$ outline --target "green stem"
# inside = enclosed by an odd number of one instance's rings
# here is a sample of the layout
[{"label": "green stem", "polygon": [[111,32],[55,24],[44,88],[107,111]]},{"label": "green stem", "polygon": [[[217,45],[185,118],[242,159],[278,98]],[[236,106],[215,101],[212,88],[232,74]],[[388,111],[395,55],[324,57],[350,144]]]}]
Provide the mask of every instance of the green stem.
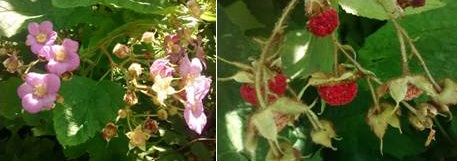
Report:
[{"label": "green stem", "polygon": [[408,61],[405,45],[405,44],[402,33],[401,28],[393,16],[391,16],[391,20],[394,27],[395,27],[398,39],[400,44],[400,48],[402,61],[402,70],[403,76],[408,75],[410,71],[409,72]]}]

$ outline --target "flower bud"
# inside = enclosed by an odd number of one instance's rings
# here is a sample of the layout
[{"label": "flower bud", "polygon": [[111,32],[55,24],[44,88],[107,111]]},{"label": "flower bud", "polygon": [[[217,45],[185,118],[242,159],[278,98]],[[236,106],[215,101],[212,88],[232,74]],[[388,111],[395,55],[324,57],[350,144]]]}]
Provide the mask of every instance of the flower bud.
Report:
[{"label": "flower bud", "polygon": [[117,57],[121,59],[125,58],[130,55],[130,48],[127,46],[123,44],[118,43],[118,45],[117,43],[113,49],[113,52]]},{"label": "flower bud", "polygon": [[127,117],[129,112],[129,110],[127,109],[119,109],[118,111],[118,115],[116,119],[117,120],[123,119]]},{"label": "flower bud", "polygon": [[153,32],[144,32],[141,39],[141,42],[148,43],[153,43],[155,40],[155,33]]},{"label": "flower bud", "polygon": [[8,72],[13,73],[18,72],[16,71],[20,71],[20,67],[24,64],[22,64],[22,60],[19,60],[17,56],[13,54],[14,55],[12,55],[4,61],[3,60],[3,64]]},{"label": "flower bud", "polygon": [[113,123],[112,122],[108,123],[105,127],[104,129],[103,127],[102,134],[103,138],[107,141],[110,141],[111,138],[116,137],[118,136],[117,131],[117,126]]},{"label": "flower bud", "polygon": [[169,115],[172,116],[176,115],[178,113],[178,109],[179,108],[172,106],[167,108],[168,112]]},{"label": "flower bud", "polygon": [[157,115],[159,119],[163,120],[167,120],[168,116],[168,115],[167,111],[163,109],[159,109],[157,112]]},{"label": "flower bud", "polygon": [[129,66],[128,71],[130,76],[135,77],[135,78],[140,76],[142,73],[142,68],[140,64],[136,63],[133,63]]},{"label": "flower bud", "polygon": [[189,0],[186,4],[186,5],[189,9],[193,17],[198,18],[200,17],[202,13],[199,5],[195,0]]}]

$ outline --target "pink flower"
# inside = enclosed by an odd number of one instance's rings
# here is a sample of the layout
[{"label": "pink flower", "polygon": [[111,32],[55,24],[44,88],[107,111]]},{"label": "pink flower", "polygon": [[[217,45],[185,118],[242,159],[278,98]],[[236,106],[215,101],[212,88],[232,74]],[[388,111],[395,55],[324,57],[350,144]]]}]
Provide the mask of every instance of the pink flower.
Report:
[{"label": "pink flower", "polygon": [[185,119],[187,124],[189,128],[200,134],[207,123],[206,116],[203,111],[204,111],[203,100],[208,93],[211,86],[211,79],[201,75],[202,68],[202,64],[198,58],[194,58],[191,63],[186,55],[181,61],[180,64],[180,74],[183,78],[184,83],[185,85],[184,89],[186,94],[186,100],[184,114]]},{"label": "pink flower", "polygon": [[188,77],[198,77],[202,74],[200,74],[203,69],[203,67],[201,61],[197,58],[193,58],[191,62],[188,57],[189,56],[185,56],[179,63],[179,73],[182,77],[186,79]]},{"label": "pink flower", "polygon": [[79,56],[77,52],[78,48],[78,42],[74,41],[70,39],[64,39],[62,45],[53,45],[52,48],[51,52],[49,54],[48,61],[49,61],[46,67],[48,71],[55,74],[60,75],[66,72],[74,71],[78,68],[80,64],[80,60]]},{"label": "pink flower", "polygon": [[33,22],[28,24],[28,27],[29,35],[27,35],[26,45],[31,47],[31,51],[35,54],[41,57],[46,58],[47,58],[48,54],[50,51],[51,47],[50,47],[55,41],[57,37],[57,33],[53,30],[53,24],[49,21],[43,21],[42,23],[38,25],[37,23]]},{"label": "pink flower", "polygon": [[17,91],[19,96],[22,100],[22,105],[25,111],[32,113],[36,113],[40,111],[52,109],[54,107],[54,103],[57,97],[57,93],[60,87],[60,78],[53,74],[48,74],[28,73],[25,77],[25,82],[19,87]]},{"label": "pink flower", "polygon": [[169,60],[167,59],[156,59],[153,63],[150,68],[150,74],[152,78],[156,78],[154,77],[158,75],[161,76],[163,78],[172,76],[173,72],[174,72],[174,68],[168,66]]},{"label": "pink flower", "polygon": [[187,104],[189,104],[193,107],[202,102],[202,101],[206,96],[208,93],[211,86],[211,79],[208,78],[204,76],[200,76],[191,80],[189,79],[186,86],[185,87],[186,96]]},{"label": "pink flower", "polygon": [[[184,110],[184,117],[187,124],[190,129],[198,133],[199,134],[201,134],[203,129],[205,126],[207,122],[207,118],[204,112],[203,111],[203,105],[199,103],[197,107],[188,107],[186,104],[186,108]],[[194,111],[192,111],[193,108],[197,109]],[[188,105],[190,105],[189,103]]]}]

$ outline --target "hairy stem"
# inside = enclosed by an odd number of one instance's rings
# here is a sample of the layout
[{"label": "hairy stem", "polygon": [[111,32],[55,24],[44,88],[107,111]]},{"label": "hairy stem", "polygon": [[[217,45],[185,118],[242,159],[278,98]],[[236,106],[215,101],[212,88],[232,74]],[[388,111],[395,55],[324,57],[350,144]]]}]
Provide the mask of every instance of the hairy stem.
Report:
[{"label": "hairy stem", "polygon": [[402,61],[401,60],[402,66],[402,72],[403,76],[408,75],[410,71],[409,72],[408,61],[405,45],[405,44],[402,33],[401,28],[392,15],[391,18],[392,23],[396,30],[398,39],[400,44],[400,48]]},{"label": "hairy stem", "polygon": [[415,46],[412,39],[409,36],[406,31],[400,26],[400,29],[403,34],[405,37],[411,49],[411,52],[417,57],[420,64],[424,70],[428,78],[431,82],[437,91],[441,91],[442,90],[440,86],[438,84],[433,77],[424,60]]},{"label": "hairy stem", "polygon": [[268,41],[263,48],[259,59],[256,63],[255,76],[255,86],[256,94],[259,104],[262,107],[266,107],[265,102],[262,96],[261,88],[261,84],[263,81],[261,80],[264,74],[262,68],[264,67],[265,59],[270,50],[277,38],[282,32],[283,30],[283,26],[286,20],[286,19],[294,7],[297,3],[297,0],[291,0],[288,5],[284,10],[281,17],[280,18],[276,24],[274,29]]}]

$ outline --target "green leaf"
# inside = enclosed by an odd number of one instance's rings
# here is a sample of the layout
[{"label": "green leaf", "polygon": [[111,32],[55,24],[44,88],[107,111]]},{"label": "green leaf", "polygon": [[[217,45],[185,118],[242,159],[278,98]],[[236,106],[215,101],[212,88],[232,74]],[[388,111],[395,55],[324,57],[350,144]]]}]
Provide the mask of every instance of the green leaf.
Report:
[{"label": "green leaf", "polygon": [[283,114],[290,114],[295,115],[300,114],[306,110],[309,109],[307,105],[297,101],[298,100],[291,99],[287,97],[282,97],[278,99],[272,104],[267,108],[269,108],[274,111],[279,112]]},{"label": "green leaf", "polygon": [[[457,22],[452,14],[457,10],[457,3],[450,1],[445,7],[420,14],[408,16],[398,21],[405,29],[413,40],[416,47],[423,57],[433,76],[438,79],[445,78],[457,78],[457,72],[455,72],[455,64],[457,64],[457,59],[455,59],[455,52],[457,49],[457,35],[448,33],[454,33],[457,26]],[[388,23],[366,39],[365,46],[358,51],[360,63],[369,70],[374,72],[379,77],[383,80],[386,80],[401,74],[401,66],[400,47],[396,32],[391,22]],[[412,73],[424,73],[415,56],[409,62],[410,69]],[[440,21],[436,21],[439,17]]]},{"label": "green leaf", "polygon": [[18,78],[13,77],[5,81],[1,81],[0,84],[0,114],[6,118],[11,120],[17,117],[21,112],[22,108],[21,101],[18,95],[17,94],[17,88],[21,85],[23,81],[22,80]]},{"label": "green leaf", "polygon": [[[369,18],[384,20],[389,19],[386,13],[400,14],[399,8],[396,3],[398,1],[384,0],[366,0],[362,1],[356,0],[340,0],[339,3],[344,10],[348,13]],[[415,8],[410,7],[406,8],[402,14],[406,15],[415,14],[434,9],[439,8],[444,6],[445,4],[439,0],[427,0],[425,6],[421,7]],[[383,2],[383,5],[379,4]]]},{"label": "green leaf", "polygon": [[286,34],[285,39],[281,47],[280,53],[285,73],[293,78],[306,78],[311,74],[317,71],[328,73],[332,72],[333,61],[334,45],[332,40],[330,36],[322,38],[311,35],[307,30],[303,29],[304,30],[296,30],[290,31]]},{"label": "green leaf", "polygon": [[86,141],[100,131],[107,123],[115,118],[118,109],[123,106],[122,95],[123,97],[123,88],[119,85],[106,81],[97,84],[97,82],[83,77],[78,77],[74,76],[71,81],[63,82],[59,93],[63,96],[65,100],[63,104],[58,104],[54,110],[54,127],[56,131],[58,141],[64,146],[81,144]]},{"label": "green leaf", "polygon": [[[60,0],[52,0],[52,3],[55,7],[64,8],[83,7],[90,6],[101,3],[107,5],[111,5],[116,7],[129,9],[134,11],[136,12],[148,14],[166,14],[168,13],[163,11],[175,11],[176,9],[177,8],[171,5],[173,4],[168,1],[162,0],[151,1],[145,0],[126,0],[128,1],[120,0],[122,1],[116,0],[81,0],[76,1]],[[168,8],[170,7],[176,8],[174,9],[172,10]]]},{"label": "green leaf", "polygon": [[240,27],[241,31],[243,32],[250,29],[265,27],[264,25],[258,22],[256,18],[252,15],[251,14],[246,5],[244,1],[238,0],[223,9],[228,15],[231,21],[232,22]]},{"label": "green leaf", "polygon": [[212,154],[210,150],[202,143],[201,142],[197,142],[191,145],[193,146],[189,147],[191,148],[191,152],[194,154],[200,158],[198,159],[205,160],[211,160],[213,155]]},{"label": "green leaf", "polygon": [[276,140],[277,134],[278,133],[273,113],[271,110],[266,109],[258,113],[255,113],[252,117],[252,122],[255,126],[261,135],[266,138],[272,140]]}]

